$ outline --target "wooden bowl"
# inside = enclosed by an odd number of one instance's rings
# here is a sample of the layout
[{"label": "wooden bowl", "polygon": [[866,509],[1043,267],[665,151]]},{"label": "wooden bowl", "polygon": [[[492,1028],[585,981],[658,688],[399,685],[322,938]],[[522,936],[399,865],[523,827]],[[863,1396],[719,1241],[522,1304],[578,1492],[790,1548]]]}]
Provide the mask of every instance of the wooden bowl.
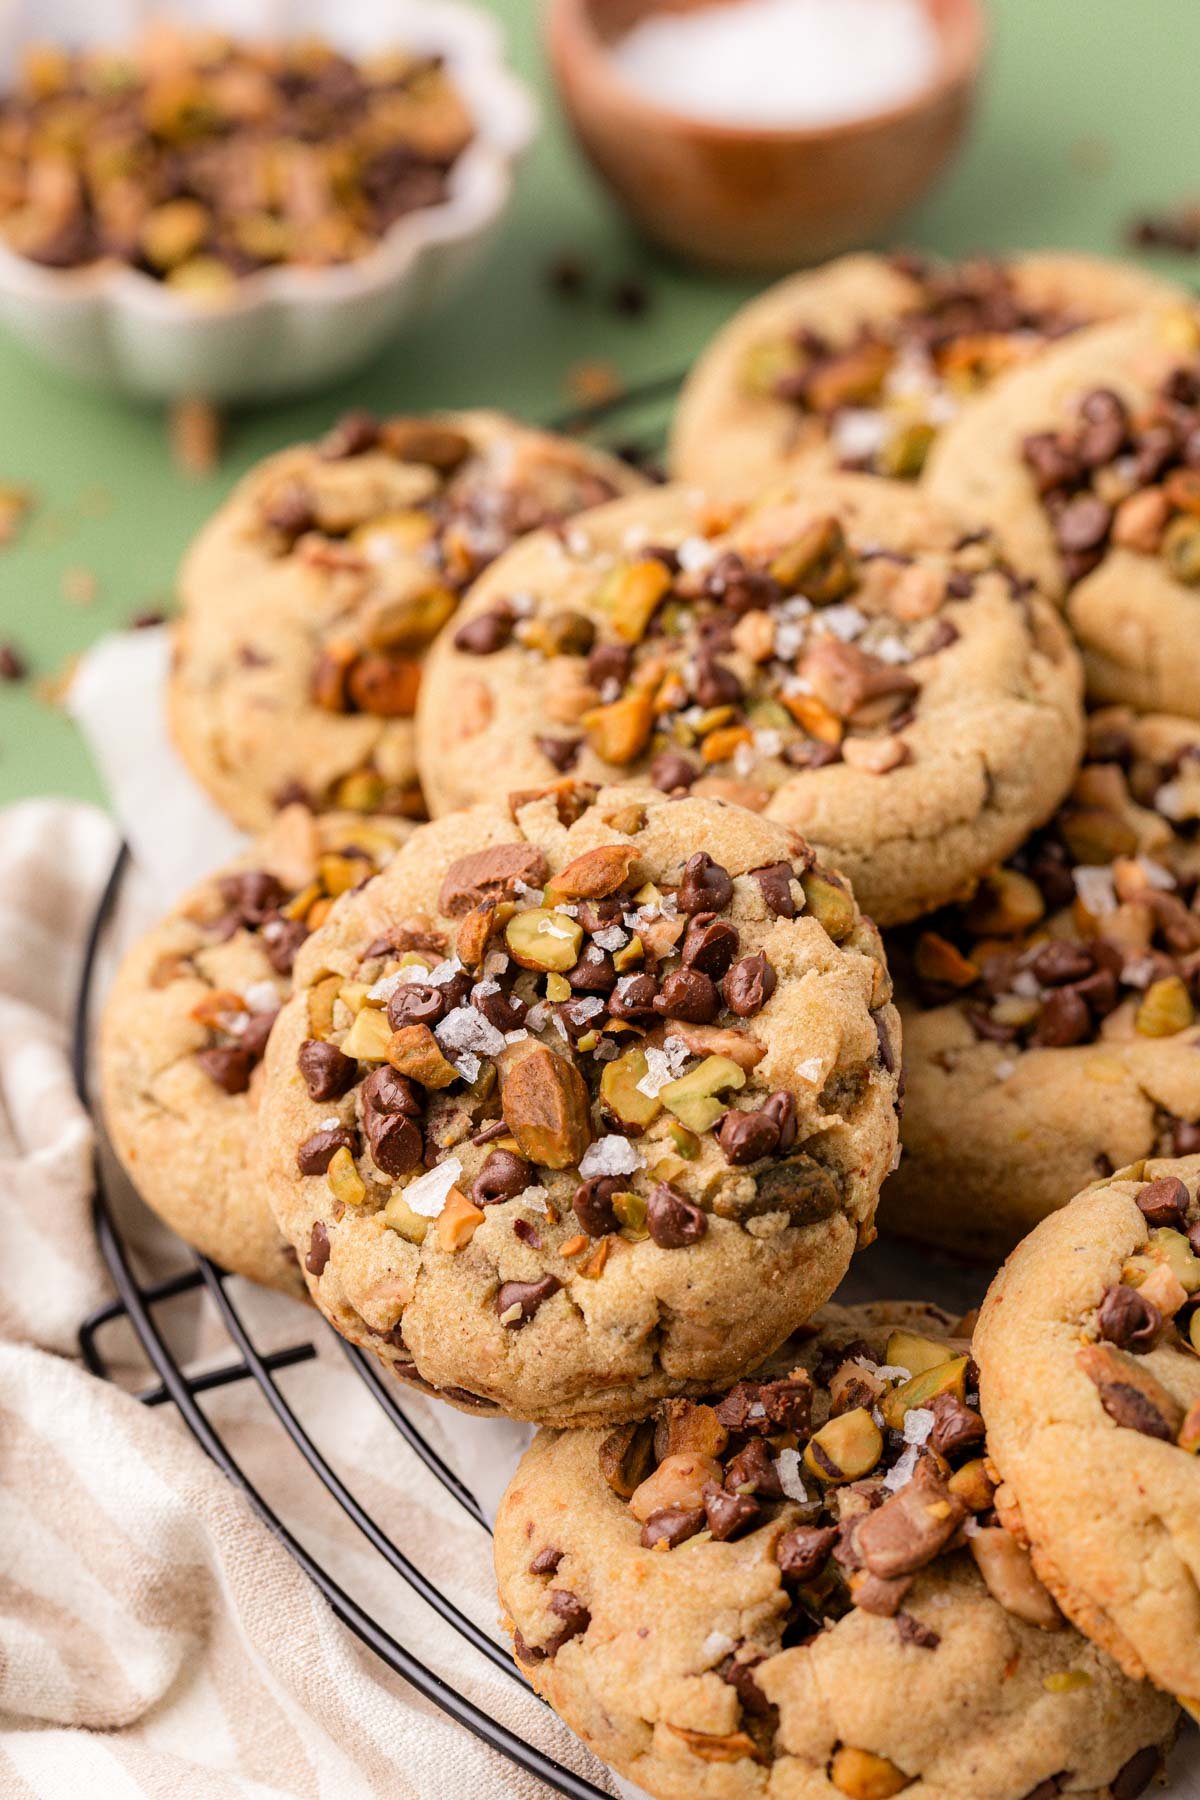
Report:
[{"label": "wooden bowl", "polygon": [[549,55],[565,110],[588,158],[647,236],[692,260],[720,268],[778,272],[830,256],[867,241],[920,196],[946,166],[964,135],[987,38],[979,0],[924,0],[941,43],[940,67],[930,86],[895,108],[837,124],[808,129],[743,127],[704,122],[652,104],[620,77],[608,47],[648,10],[685,10],[707,0],[549,0],[545,16]]}]

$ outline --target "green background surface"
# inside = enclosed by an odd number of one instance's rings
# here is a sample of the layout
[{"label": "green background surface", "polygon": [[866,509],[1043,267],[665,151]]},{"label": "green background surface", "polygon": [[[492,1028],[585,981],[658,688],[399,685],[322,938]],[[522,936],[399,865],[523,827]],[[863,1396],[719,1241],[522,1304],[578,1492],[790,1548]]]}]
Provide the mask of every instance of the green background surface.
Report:
[{"label": "green background surface", "polygon": [[[628,384],[681,369],[736,304],[759,284],[700,277],[655,255],[633,237],[576,155],[557,113],[540,54],[537,0],[485,0],[507,29],[512,60],[543,96],[543,126],[501,241],[454,305],[335,393],[231,419],[221,468],[207,481],[188,483],[170,465],[161,415],[70,387],[0,340],[0,478],[32,485],[40,506],[16,545],[0,551],[0,638],[16,640],[36,675],[49,675],[95,638],[143,610],[168,605],[174,564],[189,536],[249,462],[287,441],[317,431],[346,403],[389,409],[484,402],[547,420],[565,407],[567,370],[582,360],[610,360]],[[896,230],[892,241],[948,252],[1052,245],[1116,251],[1131,214],[1200,193],[1195,73],[1200,64],[1200,0],[994,0],[992,53],[975,128],[966,152],[944,184]],[[100,799],[99,784],[71,724],[26,686],[0,688],[0,802],[44,791]],[[567,249],[584,255],[594,275],[592,294],[570,305],[552,293],[543,275],[548,261]],[[622,318],[606,302],[610,283],[634,272],[648,284],[653,306],[641,319]],[[99,592],[89,605],[63,596],[63,573],[80,567],[95,573]],[[1200,260],[1167,256],[1158,267],[1183,278],[1200,278]]]}]

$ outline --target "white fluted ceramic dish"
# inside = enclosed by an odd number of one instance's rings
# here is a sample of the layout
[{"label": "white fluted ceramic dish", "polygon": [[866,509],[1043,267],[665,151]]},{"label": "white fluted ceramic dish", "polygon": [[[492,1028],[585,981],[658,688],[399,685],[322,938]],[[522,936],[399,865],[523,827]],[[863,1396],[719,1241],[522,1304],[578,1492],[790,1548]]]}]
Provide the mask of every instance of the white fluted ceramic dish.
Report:
[{"label": "white fluted ceramic dish", "polygon": [[273,268],[243,279],[230,299],[216,306],[170,290],[141,272],[113,260],[67,271],[44,268],[0,246],[0,321],[41,359],[82,380],[151,400],[196,393],[217,401],[246,401],[314,390],[352,372],[411,322],[432,312],[458,284],[498,228],[511,196],[516,162],[533,137],[537,111],[529,92],[504,65],[502,36],[490,17],[454,0],[209,0],[4,0],[0,0],[0,86],[11,83],[23,47],[46,40],[76,46],[128,42],[151,15],[267,40],[315,33],[352,56],[394,44],[443,56],[476,121],[477,136],[453,168],[447,201],[402,217],[369,254],[355,262],[326,269]]}]

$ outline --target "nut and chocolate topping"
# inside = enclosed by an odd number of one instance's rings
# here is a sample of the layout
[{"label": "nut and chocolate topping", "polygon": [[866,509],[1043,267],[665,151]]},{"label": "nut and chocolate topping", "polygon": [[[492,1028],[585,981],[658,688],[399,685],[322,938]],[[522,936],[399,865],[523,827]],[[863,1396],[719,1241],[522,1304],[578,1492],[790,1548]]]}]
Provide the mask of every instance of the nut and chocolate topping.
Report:
[{"label": "nut and chocolate topping", "polygon": [[[707,1786],[702,1765],[718,1761],[730,1796],[829,1790],[866,1800],[920,1785],[984,1800],[1053,1791],[1068,1759],[1083,1792],[1107,1792],[1144,1751],[1152,1768],[1175,1718],[1171,1699],[1148,1692],[1149,1709],[1106,1657],[1068,1627],[1022,1545],[999,1518],[968,1340],[935,1307],[879,1305],[828,1310],[733,1391],[662,1404],[650,1420],[612,1432],[541,1433],[523,1460],[496,1518],[496,1568],[519,1664],[540,1693],[618,1769],[652,1794],[675,1795]],[[630,1668],[615,1678],[612,1649],[629,1644]],[[584,1624],[574,1640],[562,1636],[564,1610]]]},{"label": "nut and chocolate topping", "polygon": [[[983,869],[988,838],[1013,848],[1040,813],[1028,795],[1028,762],[1002,807],[979,795],[978,842],[968,842],[962,828],[964,731],[972,693],[997,727],[996,741],[979,746],[989,767],[1012,759],[1012,735],[1045,734],[1042,768],[1053,801],[1066,787],[1078,731],[1078,676],[1068,644],[1043,603],[1011,575],[987,534],[976,536],[892,485],[853,475],[817,477],[748,508],[709,507],[681,488],[597,511],[553,541],[536,538],[497,564],[472,594],[464,624],[433,652],[418,726],[433,811],[476,799],[498,760],[513,781],[548,781],[561,764],[534,729],[544,711],[572,736],[576,779],[649,781],[665,794],[715,794],[824,837],[870,913],[888,923],[931,904]],[[955,830],[968,867],[942,872],[942,858],[921,855],[921,838],[939,836]],[[480,684],[488,703],[464,722],[455,704],[463,683]],[[911,814],[911,867],[891,867]],[[943,785],[956,796],[954,819],[937,817]],[[885,818],[889,825],[887,856],[874,858]],[[489,627],[499,607],[509,609],[503,632]],[[521,617],[511,617],[513,595],[524,597]]]},{"label": "nut and chocolate topping", "polygon": [[356,62],[315,37],[278,47],[178,29],[161,22],[126,46],[72,52],[49,43],[26,50],[17,84],[0,100],[0,234],[17,253],[51,268],[69,269],[114,257],[182,294],[216,300],[231,293],[241,278],[277,266],[325,267],[362,258],[407,214],[446,201],[453,167],[475,136],[470,112],[439,58],[394,47]]},{"label": "nut and chocolate topping", "polygon": [[[643,485],[615,459],[483,411],[380,418],[361,412],[344,416],[318,444],[287,450],[254,470],[193,546],[181,576],[184,610],[172,689],[176,731],[185,754],[228,811],[254,825],[296,783],[316,805],[423,816],[414,758],[413,725],[426,650],[477,575],[516,538]],[[487,624],[488,641],[511,630],[514,614]],[[221,695],[214,725],[213,690]]]},{"label": "nut and chocolate topping", "polygon": [[920,475],[931,447],[949,423],[986,389],[1082,327],[1179,294],[1177,290],[1127,265],[1052,253],[1002,260],[979,258],[954,265],[915,255],[844,257],[778,283],[740,311],[701,356],[682,394],[672,434],[672,465],[677,475],[719,494],[761,489],[791,464],[836,464],[910,482]]},{"label": "nut and chocolate topping", "polygon": [[[179,1233],[224,1266],[294,1291],[302,1285],[256,1185],[247,1176],[260,1065],[277,1013],[291,992],[294,960],[301,945],[329,914],[337,898],[360,887],[387,862],[409,831],[399,822],[332,814],[317,818],[297,805],[287,809],[242,859],[195,889],[132,948],[114,983],[101,1023],[100,1058],[106,1121],[115,1146],[145,1198]],[[308,1093],[325,1105],[346,1091],[358,1067],[316,1037],[303,1047],[298,1071]]]},{"label": "nut and chocolate topping", "polygon": [[[1010,862],[984,877],[969,900],[930,919],[907,943],[914,989],[923,1006],[957,1005],[979,1040],[1001,1046],[1005,1058],[1025,1048],[1062,1049],[1100,1041],[1163,1040],[1194,1030],[1200,993],[1200,726],[1159,716],[1136,718],[1125,709],[1109,707],[1089,717],[1087,757],[1065,804]],[[1167,1122],[1162,1150],[1171,1150],[1174,1122]]]},{"label": "nut and chocolate topping", "polygon": [[1001,1517],[1031,1550],[1033,1563],[1065,1611],[1133,1677],[1149,1679],[1191,1707],[1200,1695],[1200,1611],[1194,1579],[1193,1527],[1200,1493],[1200,1157],[1140,1161],[1091,1186],[1025,1238],[994,1282],[981,1311],[976,1341]]},{"label": "nut and chocolate topping", "polygon": [[[591,1399],[589,1386],[617,1387],[614,1372],[585,1374],[610,1328],[598,1322],[632,1278],[685,1317],[703,1308],[709,1339],[720,1315],[756,1311],[710,1293],[721,1265],[810,1262],[781,1304],[790,1315],[824,1258],[801,1249],[810,1232],[836,1240],[874,1204],[848,1149],[867,1130],[866,1164],[882,1174],[898,1075],[880,1057],[876,1015],[895,1029],[876,940],[843,884],[792,834],[706,800],[671,801],[648,790],[631,811],[628,790],[611,790],[564,830],[541,828],[546,803],[531,800],[511,823],[488,811],[423,827],[360,909],[305,948],[302,985],[269,1080],[294,1099],[290,1142],[279,1140],[280,1178],[295,1186],[295,1220],[306,1247],[318,1218],[332,1248],[316,1292],[346,1277],[375,1349],[397,1329],[424,1379],[488,1396],[525,1415],[563,1417],[592,1406],[604,1417],[637,1406],[625,1392]],[[435,1305],[439,1281],[482,1310],[460,1341],[405,1303],[421,1268],[417,1299]],[[701,1370],[670,1375],[632,1331],[619,1355],[651,1397],[692,1388]],[[513,1333],[542,1348],[537,1383],[509,1382],[505,1346]],[[773,1300],[763,1317],[732,1324],[737,1336],[779,1338]],[[368,1306],[367,1247],[378,1276],[378,1301]],[[595,1308],[594,1344],[576,1338]],[[402,947],[419,917],[421,949]]]}]

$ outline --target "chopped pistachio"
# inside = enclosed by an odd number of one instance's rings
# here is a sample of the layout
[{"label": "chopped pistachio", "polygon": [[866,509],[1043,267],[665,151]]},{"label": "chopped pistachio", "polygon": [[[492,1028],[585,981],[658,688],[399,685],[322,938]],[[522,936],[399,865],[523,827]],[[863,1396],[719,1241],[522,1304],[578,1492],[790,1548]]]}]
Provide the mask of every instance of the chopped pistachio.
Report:
[{"label": "chopped pistachio", "polygon": [[327,1184],[332,1195],[344,1205],[352,1207],[362,1206],[367,1198],[367,1187],[358,1172],[351,1152],[347,1146],[343,1145],[336,1150],[329,1163],[326,1173]]},{"label": "chopped pistachio", "polygon": [[700,1154],[701,1140],[677,1119],[673,1119],[668,1122],[668,1133],[679,1156],[686,1161],[694,1160]]},{"label": "chopped pistachio", "polygon": [[805,897],[806,910],[822,926],[834,942],[841,942],[853,927],[855,912],[853,897],[847,888],[837,881],[815,870],[807,870],[799,878]]},{"label": "chopped pistachio", "polygon": [[883,1451],[883,1436],[867,1408],[857,1407],[830,1419],[810,1440],[804,1454],[804,1466],[811,1474],[830,1485],[855,1481],[868,1474],[876,1466]]},{"label": "chopped pistachio", "polygon": [[373,1008],[363,1007],[357,1014],[352,1025],[341,1046],[343,1055],[363,1061],[384,1062],[388,1056],[388,1047],[393,1033],[385,1013]]},{"label": "chopped pistachio", "polygon": [[386,1204],[382,1215],[385,1226],[413,1244],[421,1244],[429,1228],[431,1221],[414,1210],[405,1200],[402,1192],[394,1192]]},{"label": "chopped pistachio", "polygon": [[647,1222],[647,1205],[645,1199],[633,1190],[620,1192],[613,1196],[611,1203],[624,1235],[636,1240],[645,1239],[648,1235]]},{"label": "chopped pistachio", "polygon": [[1147,989],[1135,1015],[1135,1029],[1142,1035],[1153,1037],[1171,1036],[1191,1026],[1195,1021],[1195,1010],[1187,986],[1180,977],[1171,975],[1152,982]]},{"label": "chopped pistachio", "polygon": [[920,1407],[927,1407],[930,1401],[943,1394],[949,1394],[961,1401],[965,1399],[965,1379],[969,1359],[963,1356],[953,1358],[926,1370],[894,1389],[884,1398],[881,1409],[886,1424],[893,1429],[902,1430],[905,1416],[909,1410]]},{"label": "chopped pistachio", "polygon": [[505,939],[509,952],[522,967],[538,970],[562,972],[573,967],[579,956],[583,933],[578,923],[567,914],[559,913],[549,908],[531,908],[514,914],[505,928]]},{"label": "chopped pistachio", "polygon": [[601,1101],[608,1112],[619,1122],[643,1132],[662,1110],[662,1100],[639,1092],[638,1085],[648,1074],[648,1062],[642,1047],[633,1047],[603,1067],[600,1084]]},{"label": "chopped pistachio", "polygon": [[608,614],[614,633],[626,643],[635,644],[641,641],[657,606],[671,588],[672,578],[668,566],[655,558],[645,558],[630,564],[620,564],[609,573],[595,598],[597,605]]},{"label": "chopped pistachio", "polygon": [[902,1329],[891,1331],[886,1344],[885,1360],[888,1365],[905,1369],[911,1378],[943,1364],[953,1355],[952,1347],[947,1343]]},{"label": "chopped pistachio", "polygon": [[723,1056],[708,1056],[693,1069],[664,1086],[659,1092],[659,1099],[687,1129],[697,1133],[706,1132],[727,1110],[727,1105],[716,1097],[729,1089],[738,1090],[745,1086],[746,1073],[738,1064]]}]

